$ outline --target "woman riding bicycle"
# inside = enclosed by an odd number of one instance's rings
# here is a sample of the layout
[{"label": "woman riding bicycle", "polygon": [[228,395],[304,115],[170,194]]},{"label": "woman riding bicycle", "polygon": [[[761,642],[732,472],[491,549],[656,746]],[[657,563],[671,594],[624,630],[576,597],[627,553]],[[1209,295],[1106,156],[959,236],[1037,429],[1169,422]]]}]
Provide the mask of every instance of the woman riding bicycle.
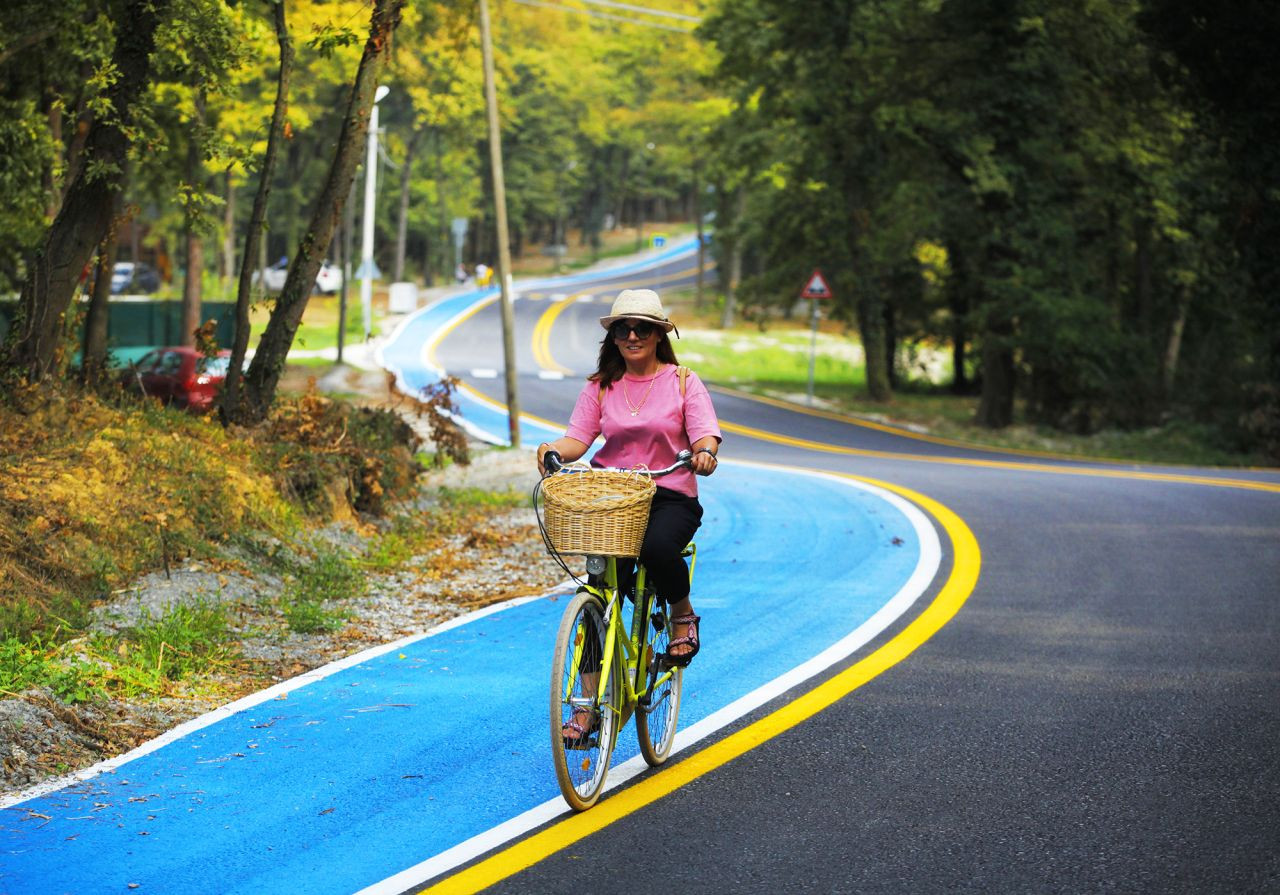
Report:
[{"label": "woman riding bicycle", "polygon": [[666,315],[657,292],[647,289],[623,290],[614,301],[610,314],[599,319],[607,334],[601,343],[597,368],[579,394],[565,435],[537,448],[538,471],[545,474],[543,457],[550,449],[567,462],[581,458],[601,433],[606,440],[591,462],[596,466],[660,468],[667,465],[679,451],[692,449],[692,470],[680,470],[662,479],[654,496],[640,557],[659,596],[669,604],[673,632],[666,657],[669,664],[685,668],[700,649],[697,617],[689,598],[689,570],[680,554],[699,526],[703,511],[698,499],[695,473],[708,476],[717,468],[717,452],[722,438],[709,393],[697,376],[679,366],[668,335],[675,328]]}]

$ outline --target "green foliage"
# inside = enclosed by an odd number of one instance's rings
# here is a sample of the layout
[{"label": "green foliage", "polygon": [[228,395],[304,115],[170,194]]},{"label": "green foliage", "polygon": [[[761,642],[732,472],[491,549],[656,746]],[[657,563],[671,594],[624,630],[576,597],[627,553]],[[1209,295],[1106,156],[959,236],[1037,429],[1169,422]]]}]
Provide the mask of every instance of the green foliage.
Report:
[{"label": "green foliage", "polygon": [[90,698],[92,687],[86,663],[67,663],[60,661],[58,649],[37,638],[29,641],[15,637],[0,640],[0,695],[11,696],[33,688],[46,687],[60,699],[69,703],[85,702]]},{"label": "green foliage", "polygon": [[[741,296],[755,305],[786,308],[809,269],[819,265],[835,284],[837,317],[858,323],[874,368],[879,341],[888,347],[878,362],[892,366],[898,341],[943,336],[978,360],[988,424],[1003,425],[1015,393],[1035,420],[1085,432],[1112,425],[1142,427],[1170,413],[1194,415],[1236,432],[1234,421],[1250,406],[1238,384],[1276,380],[1280,324],[1274,299],[1275,264],[1238,265],[1279,230],[1274,198],[1261,197],[1279,123],[1270,96],[1257,95],[1258,71],[1276,66],[1261,41],[1223,67],[1221,50],[1244,11],[1219,9],[1202,22],[1173,0],[1090,3],[1044,0],[970,4],[913,0],[828,4],[748,0],[721,6],[701,29],[722,54],[716,81],[736,99],[732,113],[715,134],[715,178],[742,200],[720,202],[717,239],[723,257],[740,241],[747,253]],[[924,243],[943,247],[948,262],[925,277],[915,250]],[[983,361],[1009,367],[1013,378],[983,375]],[[1252,33],[1275,33],[1273,17],[1247,26]],[[1179,69],[1164,48],[1173,46],[1190,69]],[[1235,167],[1224,166],[1223,147],[1234,152]]]},{"label": "green foliage", "polygon": [[120,638],[110,641],[117,644],[116,654],[126,660],[121,666],[134,668],[138,674],[137,680],[150,682],[150,691],[160,690],[162,680],[177,681],[208,670],[210,665],[227,660],[232,655],[227,646],[228,621],[223,607],[200,604],[178,606],[156,619],[147,618],[143,623],[125,632]]},{"label": "green foliage", "polygon": [[329,632],[339,629],[347,618],[344,613],[326,606],[362,596],[367,586],[364,574],[350,556],[339,551],[326,549],[320,551],[313,561],[299,569],[294,580],[287,585],[280,599],[281,607],[290,629],[303,634]]},{"label": "green foliage", "polygon": [[441,488],[436,492],[441,504],[448,509],[461,511],[477,508],[491,509],[503,507],[516,508],[526,506],[528,502],[528,494],[512,490],[498,491],[469,487],[467,488]]},{"label": "green foliage", "polygon": [[211,667],[234,657],[229,644],[226,612],[221,607],[198,604],[176,607],[158,618],[144,617],[139,624],[115,636],[95,635],[62,642],[37,636],[26,638],[11,637],[0,641],[0,692],[13,695],[32,688],[45,687],[61,700],[70,704],[89,701],[105,689],[126,696],[164,694],[171,684],[208,672]]}]

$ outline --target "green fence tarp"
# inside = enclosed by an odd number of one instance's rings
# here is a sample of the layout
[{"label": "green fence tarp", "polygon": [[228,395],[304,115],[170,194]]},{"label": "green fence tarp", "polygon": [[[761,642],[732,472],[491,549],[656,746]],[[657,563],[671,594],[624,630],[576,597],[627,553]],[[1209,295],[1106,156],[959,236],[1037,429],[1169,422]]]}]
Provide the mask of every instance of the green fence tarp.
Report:
[{"label": "green fence tarp", "polygon": [[[163,346],[181,344],[182,302],[175,300],[154,301],[114,300],[108,304],[108,349],[122,349],[145,346]],[[201,310],[201,324],[213,319],[217,320],[215,337],[219,346],[229,348],[233,337],[234,302],[204,301]],[[17,311],[17,301],[0,299],[0,341],[7,337],[11,320]]]}]

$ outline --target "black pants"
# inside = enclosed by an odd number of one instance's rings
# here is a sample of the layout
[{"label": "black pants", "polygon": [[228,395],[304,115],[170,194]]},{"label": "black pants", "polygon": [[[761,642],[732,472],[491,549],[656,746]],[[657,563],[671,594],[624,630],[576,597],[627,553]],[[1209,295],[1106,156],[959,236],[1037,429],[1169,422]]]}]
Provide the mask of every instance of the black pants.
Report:
[{"label": "black pants", "polygon": [[[661,599],[668,603],[678,603],[689,597],[690,590],[688,566],[680,554],[700,526],[703,510],[697,499],[659,486],[652,501],[649,520],[639,559],[647,568],[649,585],[654,588]],[[629,590],[634,581],[635,572],[633,564],[620,560],[618,570],[620,587],[625,591]]]}]

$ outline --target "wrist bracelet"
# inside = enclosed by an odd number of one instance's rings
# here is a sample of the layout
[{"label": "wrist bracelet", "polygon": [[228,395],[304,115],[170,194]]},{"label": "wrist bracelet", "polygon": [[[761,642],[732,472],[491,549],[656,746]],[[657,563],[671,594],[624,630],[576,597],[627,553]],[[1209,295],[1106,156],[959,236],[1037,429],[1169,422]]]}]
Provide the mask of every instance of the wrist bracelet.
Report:
[{"label": "wrist bracelet", "polygon": [[714,452],[709,448],[698,449],[697,453],[705,453],[710,455],[714,459],[718,462],[718,458],[716,452]]}]

